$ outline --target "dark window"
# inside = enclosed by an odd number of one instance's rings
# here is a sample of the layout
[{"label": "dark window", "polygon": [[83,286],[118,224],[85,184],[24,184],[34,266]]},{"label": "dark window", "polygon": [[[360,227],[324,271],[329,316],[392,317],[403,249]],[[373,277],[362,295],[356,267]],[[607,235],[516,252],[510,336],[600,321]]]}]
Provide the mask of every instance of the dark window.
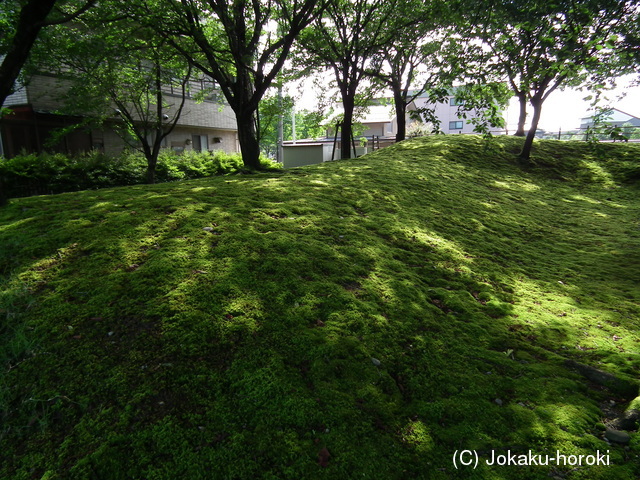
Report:
[{"label": "dark window", "polygon": [[452,130],[462,130],[463,128],[463,121],[452,121],[450,122],[449,123],[449,129]]},{"label": "dark window", "polygon": [[209,147],[208,142],[208,137],[205,135],[192,135],[193,150],[198,151],[208,151]]}]

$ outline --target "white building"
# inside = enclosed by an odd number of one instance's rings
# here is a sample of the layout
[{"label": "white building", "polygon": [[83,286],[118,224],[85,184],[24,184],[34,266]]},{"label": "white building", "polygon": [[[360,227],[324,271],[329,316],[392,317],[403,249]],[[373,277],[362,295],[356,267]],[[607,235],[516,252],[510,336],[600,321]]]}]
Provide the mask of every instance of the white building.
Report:
[{"label": "white building", "polygon": [[[621,127],[627,125],[636,127],[640,127],[640,118],[622,111],[616,108],[611,108],[608,117],[604,118],[602,121],[607,124]],[[593,115],[581,118],[581,122],[580,129],[586,129],[594,125],[594,120]]]}]

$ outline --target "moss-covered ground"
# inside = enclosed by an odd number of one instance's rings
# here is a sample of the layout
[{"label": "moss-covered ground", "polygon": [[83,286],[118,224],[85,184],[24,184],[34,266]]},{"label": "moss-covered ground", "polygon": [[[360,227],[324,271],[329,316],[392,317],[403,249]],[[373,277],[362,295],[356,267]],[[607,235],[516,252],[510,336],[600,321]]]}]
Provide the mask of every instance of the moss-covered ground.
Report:
[{"label": "moss-covered ground", "polygon": [[[610,443],[603,436],[604,424],[638,394],[633,388],[611,389],[592,383],[564,363],[569,358],[634,382],[640,373],[640,191],[634,181],[640,177],[640,146],[540,142],[529,167],[516,164],[520,139],[437,136],[404,142],[361,158],[285,171],[18,199],[0,210],[0,478],[13,479],[541,479],[636,479],[640,477],[640,435],[632,431],[629,445]],[[572,465],[488,466],[491,455],[529,453],[593,456],[608,451],[609,466]],[[467,449],[479,453],[477,468],[453,465],[454,452]]]}]

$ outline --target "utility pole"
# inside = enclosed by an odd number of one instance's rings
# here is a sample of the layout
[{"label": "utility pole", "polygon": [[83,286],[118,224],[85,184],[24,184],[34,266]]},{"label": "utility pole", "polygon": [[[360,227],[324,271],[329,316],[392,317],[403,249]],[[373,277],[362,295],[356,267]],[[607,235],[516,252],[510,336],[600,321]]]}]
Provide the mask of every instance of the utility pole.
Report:
[{"label": "utility pole", "polygon": [[282,88],[282,84],[278,84],[278,103],[279,113],[278,118],[277,139],[277,143],[276,162],[283,164],[283,140],[284,118],[283,105]]},{"label": "utility pole", "polygon": [[295,104],[293,104],[292,107],[292,139],[294,144],[295,144],[297,139],[296,132],[296,117]]}]

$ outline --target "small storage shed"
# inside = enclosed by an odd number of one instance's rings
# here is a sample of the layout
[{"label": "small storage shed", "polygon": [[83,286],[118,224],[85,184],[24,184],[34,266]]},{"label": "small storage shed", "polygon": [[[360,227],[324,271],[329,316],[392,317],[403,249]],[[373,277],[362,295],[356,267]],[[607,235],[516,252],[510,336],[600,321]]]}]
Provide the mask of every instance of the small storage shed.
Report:
[{"label": "small storage shed", "polygon": [[287,143],[283,145],[283,164],[284,168],[291,168],[321,163],[332,160],[333,143],[311,142],[297,142],[295,143]]}]

